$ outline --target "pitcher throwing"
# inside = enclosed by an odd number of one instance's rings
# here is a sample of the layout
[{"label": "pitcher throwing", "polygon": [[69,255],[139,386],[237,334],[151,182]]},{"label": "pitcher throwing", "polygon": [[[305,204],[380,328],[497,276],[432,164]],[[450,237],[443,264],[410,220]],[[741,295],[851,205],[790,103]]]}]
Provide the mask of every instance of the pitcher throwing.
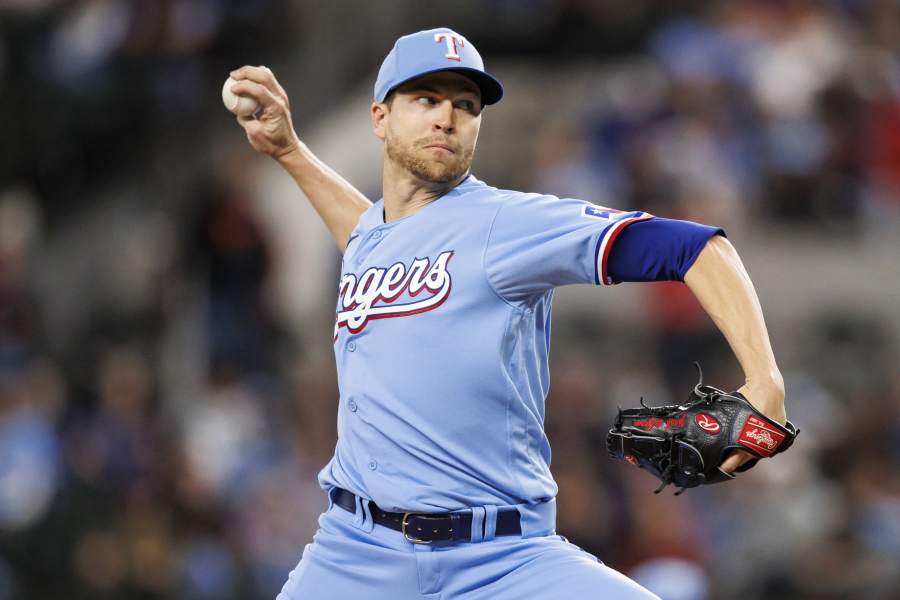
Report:
[{"label": "pitcher throwing", "polygon": [[[606,285],[626,281],[684,280],[727,338],[747,378],[740,391],[761,414],[784,424],[784,390],[754,289],[733,247],[718,228],[600,207],[581,200],[496,189],[469,172],[485,108],[500,101],[504,88],[486,69],[472,42],[450,29],[435,29],[400,37],[381,65],[370,110],[374,134],[383,141],[383,197],[373,204],[312,154],[294,133],[287,96],[268,68],[247,66],[233,72],[235,94],[253,97],[263,108],[254,116],[237,117],[253,147],[277,160],[305,192],[343,252],[334,328],[334,347],[339,383],[338,440],[334,456],[318,475],[330,505],[278,598],[282,600],[547,599],[646,599],[657,597],[555,532],[557,487],[549,470],[550,448],[544,429],[552,296],[555,287],[579,282]],[[738,449],[720,467],[730,474],[753,456]]]}]

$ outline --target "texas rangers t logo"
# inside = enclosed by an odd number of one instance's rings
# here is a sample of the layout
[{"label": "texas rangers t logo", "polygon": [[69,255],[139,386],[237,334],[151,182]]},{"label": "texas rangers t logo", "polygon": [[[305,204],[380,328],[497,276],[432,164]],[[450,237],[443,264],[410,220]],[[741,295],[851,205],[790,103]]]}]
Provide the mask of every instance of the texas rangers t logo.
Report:
[{"label": "texas rangers t logo", "polygon": [[436,33],[433,38],[437,44],[443,41],[446,43],[447,51],[446,58],[457,61],[461,61],[461,57],[457,49],[464,46],[464,39],[453,34],[443,33]]},{"label": "texas rangers t logo", "polygon": [[[351,334],[359,333],[371,319],[389,318],[413,315],[435,309],[443,303],[450,294],[452,283],[447,266],[454,253],[450,250],[440,253],[433,263],[427,258],[415,258],[408,267],[400,261],[387,268],[371,267],[358,277],[352,273],[343,275],[340,282],[337,313],[334,333],[336,338],[340,327],[346,327]],[[411,299],[417,297],[424,289],[432,294],[426,298],[398,304],[394,303],[406,292]]]}]

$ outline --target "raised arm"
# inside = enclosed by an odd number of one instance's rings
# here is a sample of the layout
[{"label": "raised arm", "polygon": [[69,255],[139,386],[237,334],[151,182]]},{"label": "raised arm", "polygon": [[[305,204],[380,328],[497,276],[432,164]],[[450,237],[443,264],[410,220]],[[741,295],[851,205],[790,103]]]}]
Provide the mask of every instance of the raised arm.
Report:
[{"label": "raised arm", "polygon": [[[727,239],[719,235],[711,237],[693,264],[685,274],[684,281],[725,337],[744,371],[745,383],[739,390],[754,406],[767,416],[784,424],[786,420],[784,383],[774,357],[759,301],[752,283],[735,249]],[[722,468],[729,473],[752,457],[741,450],[723,461]]]},{"label": "raised arm", "polygon": [[273,158],[293,177],[331,233],[341,252],[345,250],[350,234],[355,227],[361,214],[371,206],[371,202],[360,192],[336,172],[319,160],[299,138],[293,128],[288,97],[270,69],[263,67],[244,66],[232,72],[230,76],[238,82],[231,87],[234,94],[252,97],[258,101],[262,109],[254,116],[242,116],[236,117],[254,149]]}]

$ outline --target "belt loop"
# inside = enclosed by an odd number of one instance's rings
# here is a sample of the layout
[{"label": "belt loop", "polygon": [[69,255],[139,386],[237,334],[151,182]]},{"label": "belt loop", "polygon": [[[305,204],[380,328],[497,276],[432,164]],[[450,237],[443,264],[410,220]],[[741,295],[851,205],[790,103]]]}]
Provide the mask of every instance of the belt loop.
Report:
[{"label": "belt loop", "polygon": [[374,528],[374,522],[369,505],[369,501],[354,494],[356,510],[354,516],[354,525],[359,529],[365,532],[371,532]]},{"label": "belt loop", "polygon": [[371,532],[374,528],[374,518],[372,514],[372,506],[374,503],[368,500],[360,499],[360,504],[362,507],[363,515],[363,522],[361,529],[366,532]]},{"label": "belt loop", "polygon": [[334,495],[338,488],[334,487],[330,487],[327,492],[327,500],[328,504],[326,512],[331,510],[335,503],[334,500]]},{"label": "belt loop", "polygon": [[522,538],[551,535],[555,532],[556,524],[556,498],[551,498],[550,500],[532,504],[519,504],[514,506],[520,512],[520,520],[522,532]]},{"label": "belt loop", "polygon": [[482,541],[484,537],[483,532],[483,526],[485,515],[485,508],[483,507],[477,506],[472,508],[471,540],[474,543]]},{"label": "belt loop", "polygon": [[498,508],[496,505],[486,505],[484,508],[486,512],[484,530],[484,541],[489,541],[495,538],[497,518]]},{"label": "belt loop", "polygon": [[365,514],[362,509],[363,501],[359,496],[354,495],[354,501],[355,505],[354,514],[354,524],[356,527],[361,528],[365,519]]}]

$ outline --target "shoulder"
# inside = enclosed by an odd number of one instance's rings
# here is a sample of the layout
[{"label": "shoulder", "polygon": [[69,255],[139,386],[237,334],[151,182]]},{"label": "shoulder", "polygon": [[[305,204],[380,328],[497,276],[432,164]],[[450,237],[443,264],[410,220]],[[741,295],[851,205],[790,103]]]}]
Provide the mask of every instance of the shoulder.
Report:
[{"label": "shoulder", "polygon": [[467,200],[491,209],[498,210],[502,207],[510,209],[514,211],[540,207],[543,204],[561,201],[556,196],[499,188],[487,184],[470,175],[457,189],[461,196],[465,196]]},{"label": "shoulder", "polygon": [[563,198],[550,194],[521,192],[513,190],[497,190],[498,219],[516,221],[534,219],[540,222],[560,222],[564,221],[581,222],[586,216],[589,220],[607,219],[621,211],[610,209],[596,205],[584,200],[571,198]]}]

